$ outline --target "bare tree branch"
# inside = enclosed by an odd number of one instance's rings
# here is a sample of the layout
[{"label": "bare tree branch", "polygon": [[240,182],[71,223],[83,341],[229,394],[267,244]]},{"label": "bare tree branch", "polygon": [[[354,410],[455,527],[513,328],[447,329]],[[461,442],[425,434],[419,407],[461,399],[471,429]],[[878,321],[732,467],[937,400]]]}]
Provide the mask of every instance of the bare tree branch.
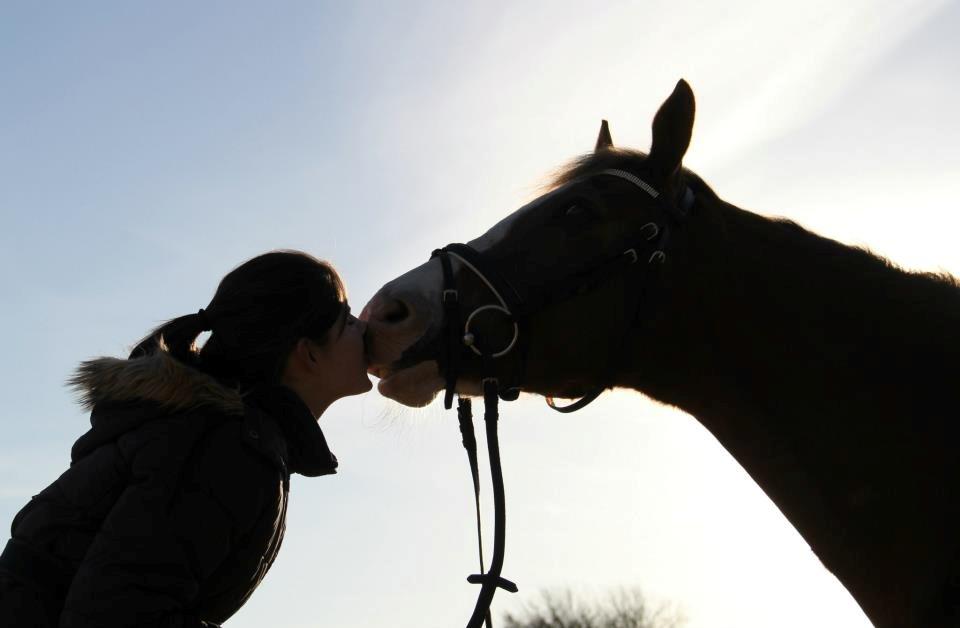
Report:
[{"label": "bare tree branch", "polygon": [[686,623],[686,618],[673,604],[663,603],[652,607],[640,590],[635,589],[621,589],[609,595],[606,601],[601,603],[589,603],[576,599],[569,589],[554,592],[546,591],[541,594],[542,602],[528,605],[520,615],[505,614],[504,620],[505,628],[682,628]]}]

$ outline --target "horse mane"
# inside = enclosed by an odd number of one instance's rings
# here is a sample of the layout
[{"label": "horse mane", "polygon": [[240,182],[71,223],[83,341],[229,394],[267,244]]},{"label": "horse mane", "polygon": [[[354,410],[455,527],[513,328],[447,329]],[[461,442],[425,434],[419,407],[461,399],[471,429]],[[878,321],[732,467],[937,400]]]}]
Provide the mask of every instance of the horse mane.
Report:
[{"label": "horse mane", "polygon": [[[910,278],[910,284],[919,278],[924,282],[933,282],[954,291],[960,288],[960,280],[946,272],[911,271],[872,251],[866,246],[848,245],[811,232],[792,220],[780,217],[770,217],[752,214],[757,218],[767,223],[769,227],[793,239],[806,240],[808,246],[817,247],[819,256],[828,259],[846,254],[848,261],[867,274],[886,271],[894,271]],[[620,169],[642,175],[646,168],[647,153],[630,149],[611,148],[588,153],[575,158],[554,172],[543,186],[543,193],[549,192],[583,177],[607,169]],[[692,189],[700,201],[713,205],[719,204],[740,211],[744,211],[722,200],[702,178],[691,170],[682,167],[679,181]]]}]

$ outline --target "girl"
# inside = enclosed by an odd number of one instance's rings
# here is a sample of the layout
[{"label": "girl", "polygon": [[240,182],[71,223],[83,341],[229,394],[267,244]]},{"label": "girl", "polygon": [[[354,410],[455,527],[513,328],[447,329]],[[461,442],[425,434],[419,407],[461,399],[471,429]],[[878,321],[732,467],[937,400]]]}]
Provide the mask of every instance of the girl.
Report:
[{"label": "girl", "polygon": [[[337,460],[329,450],[317,420],[333,400],[370,390],[364,351],[364,325],[349,313],[343,285],[333,267],[301,252],[279,251],[255,257],[224,277],[208,307],[170,321],[146,336],[127,359],[102,358],[83,363],[71,381],[91,411],[91,429],[73,445],[70,468],[25,506],[13,520],[11,538],[0,557],[0,624],[6,628],[59,626],[63,628],[128,626],[182,628],[219,625],[236,612],[257,587],[277,555],[283,535],[290,473],[313,476],[336,473]],[[203,331],[212,332],[199,351],[194,342]]]}]

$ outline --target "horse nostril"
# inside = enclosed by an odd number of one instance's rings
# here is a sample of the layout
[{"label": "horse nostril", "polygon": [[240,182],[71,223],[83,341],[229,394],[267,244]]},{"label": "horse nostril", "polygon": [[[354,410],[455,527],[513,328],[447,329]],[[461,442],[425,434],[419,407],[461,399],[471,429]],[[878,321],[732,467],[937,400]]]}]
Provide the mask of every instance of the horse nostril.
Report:
[{"label": "horse nostril", "polygon": [[406,303],[400,300],[393,300],[388,306],[383,313],[382,319],[389,323],[394,324],[401,323],[409,317],[410,313],[409,309]]}]

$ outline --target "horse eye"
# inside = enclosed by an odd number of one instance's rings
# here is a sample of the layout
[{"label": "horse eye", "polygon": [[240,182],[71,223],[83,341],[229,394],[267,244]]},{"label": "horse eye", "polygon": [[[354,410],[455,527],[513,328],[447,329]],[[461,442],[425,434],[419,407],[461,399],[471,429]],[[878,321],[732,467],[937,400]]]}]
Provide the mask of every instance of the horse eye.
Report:
[{"label": "horse eye", "polygon": [[574,204],[569,207],[565,210],[564,215],[569,216],[579,216],[585,214],[586,210],[582,207],[578,205]]}]

